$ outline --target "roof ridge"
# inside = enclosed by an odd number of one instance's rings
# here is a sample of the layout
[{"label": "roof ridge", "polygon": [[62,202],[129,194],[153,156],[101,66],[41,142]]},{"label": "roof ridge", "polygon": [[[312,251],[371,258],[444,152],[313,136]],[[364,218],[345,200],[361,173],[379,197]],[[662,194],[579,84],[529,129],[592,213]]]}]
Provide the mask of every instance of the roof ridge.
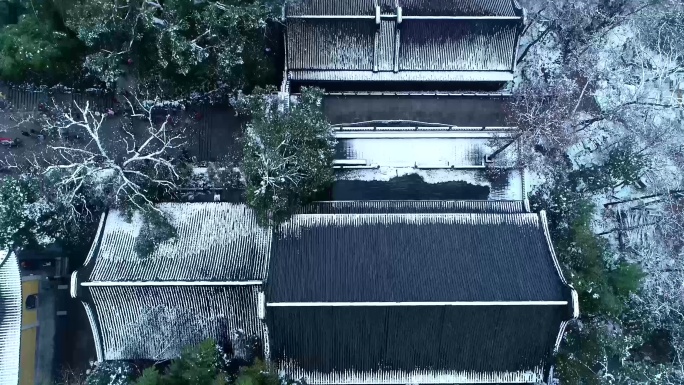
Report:
[{"label": "roof ridge", "polygon": [[307,216],[336,217],[342,217],[361,216],[365,217],[380,216],[416,217],[414,216],[425,217],[457,216],[512,216],[517,215],[519,216],[538,217],[538,213],[517,212],[513,213],[503,212],[476,212],[472,213],[310,213],[294,214],[293,217]]},{"label": "roof ridge", "polygon": [[569,301],[563,300],[558,301],[548,300],[531,300],[527,301],[506,300],[502,301],[402,301],[398,302],[392,301],[360,301],[340,302],[336,301],[316,302],[267,302],[266,307],[372,307],[376,306],[381,307],[436,306],[542,306],[567,306]]}]

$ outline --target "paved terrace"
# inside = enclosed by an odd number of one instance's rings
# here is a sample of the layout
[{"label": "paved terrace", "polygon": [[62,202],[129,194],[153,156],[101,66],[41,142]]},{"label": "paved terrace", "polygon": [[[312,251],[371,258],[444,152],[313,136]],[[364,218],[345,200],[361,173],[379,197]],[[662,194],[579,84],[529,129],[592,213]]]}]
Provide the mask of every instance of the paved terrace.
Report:
[{"label": "paved terrace", "polygon": [[324,98],[324,107],[327,118],[333,124],[343,124],[375,120],[410,120],[431,123],[439,123],[458,126],[478,127],[485,126],[508,126],[510,123],[506,113],[507,97],[471,96],[402,95],[389,96],[385,95],[329,95]]},{"label": "paved terrace", "polygon": [[[185,112],[178,114],[178,118],[186,128],[187,143],[186,148],[190,156],[194,156],[200,162],[218,160],[225,156],[233,154],[240,150],[236,140],[241,131],[242,120],[235,115],[235,111],[230,106],[199,106],[188,108]],[[27,137],[22,135],[22,131],[28,131],[32,128],[38,130],[38,126],[27,124],[17,127],[16,120],[39,112],[40,105],[51,106],[53,98],[57,104],[71,105],[75,102],[84,107],[86,101],[96,105],[98,110],[103,111],[109,108],[117,108],[117,101],[113,97],[66,93],[55,93],[51,95],[45,92],[18,91],[0,87],[0,91],[11,105],[11,109],[0,109],[0,137],[15,138],[20,138],[23,142],[20,147],[11,149],[4,147],[0,148],[0,157],[4,158],[10,151],[17,155],[24,153],[41,152],[45,146],[45,142],[39,142],[36,137]],[[121,133],[115,130],[104,129],[101,134],[107,142],[119,142]],[[115,124],[113,121],[105,124]]]}]

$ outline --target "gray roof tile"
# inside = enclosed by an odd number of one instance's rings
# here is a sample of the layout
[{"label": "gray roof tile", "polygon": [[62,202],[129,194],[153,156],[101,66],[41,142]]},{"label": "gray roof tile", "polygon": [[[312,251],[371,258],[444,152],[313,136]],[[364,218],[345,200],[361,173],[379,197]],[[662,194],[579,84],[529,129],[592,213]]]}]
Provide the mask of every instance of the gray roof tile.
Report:
[{"label": "gray roof tile", "polygon": [[483,306],[341,307],[267,307],[267,315],[272,360],[288,371],[296,378],[303,377],[311,384],[430,383],[465,383],[503,381],[529,382],[542,381],[545,367],[550,363],[553,347],[561,325],[567,314],[561,306],[540,305],[536,306]]},{"label": "gray roof tile", "polygon": [[432,201],[428,200],[422,201],[336,201],[316,202],[302,208],[298,214],[401,214],[422,213],[426,214],[467,213],[522,213],[527,212],[524,201],[454,201],[442,200]]},{"label": "gray roof tile", "polygon": [[[331,80],[335,81],[370,80],[427,81],[432,79],[429,75],[434,71],[452,71],[477,72],[474,76],[463,75],[451,79],[443,73],[436,75],[452,81],[508,81],[501,76],[487,76],[481,72],[512,72],[519,30],[522,24],[521,11],[514,9],[513,0],[470,0],[462,2],[451,2],[420,0],[406,0],[405,19],[399,24],[392,7],[378,25],[368,7],[374,6],[374,2],[329,2],[334,10],[322,11],[325,7],[316,2],[304,2],[290,8],[286,26],[287,54],[287,65],[291,80]],[[466,16],[468,19],[429,19],[443,16]],[[479,18],[483,16],[508,17],[513,19]],[[343,74],[326,72],[316,75],[317,71],[339,71]],[[356,77],[349,71],[364,71]],[[312,16],[329,15],[325,18],[310,18]],[[411,19],[412,15],[428,19]],[[358,18],[340,18],[344,15]],[[398,77],[394,69],[403,75]]]},{"label": "gray roof tile", "polygon": [[259,226],[252,211],[244,205],[228,203],[165,203],[158,206],[170,215],[172,224],[177,227],[178,239],[162,242],[150,256],[142,257],[136,253],[135,247],[142,224],[141,218],[137,214],[129,224],[118,211],[110,211],[103,230],[102,238],[89,279],[93,281],[225,281],[260,280],[265,278],[270,250],[271,231]]},{"label": "gray roof tile", "polygon": [[544,301],[567,300],[567,293],[552,256],[540,216],[536,214],[476,214],[297,214],[274,235],[273,251],[267,288],[269,302],[377,302],[470,301]]},{"label": "gray roof tile", "polygon": [[93,307],[98,321],[97,326],[101,334],[99,339],[102,344],[103,359],[109,360],[124,359],[139,359],[162,360],[178,357],[185,347],[199,344],[207,339],[212,339],[224,346],[230,344],[229,335],[232,330],[241,329],[247,334],[264,338],[265,328],[257,315],[259,286],[164,286],[160,287],[138,286],[89,287],[90,303]]},{"label": "gray roof tile", "polygon": [[19,378],[20,339],[21,327],[22,299],[21,277],[18,264],[15,253],[4,251],[0,251],[0,384],[18,384]]}]

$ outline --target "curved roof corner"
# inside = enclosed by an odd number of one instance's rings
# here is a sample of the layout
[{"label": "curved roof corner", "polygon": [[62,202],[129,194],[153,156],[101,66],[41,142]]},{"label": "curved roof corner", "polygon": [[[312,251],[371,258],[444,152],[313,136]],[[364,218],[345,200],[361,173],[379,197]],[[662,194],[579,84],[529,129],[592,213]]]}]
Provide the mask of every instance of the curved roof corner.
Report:
[{"label": "curved roof corner", "polygon": [[78,296],[78,271],[73,271],[70,278],[70,297],[76,299]]}]

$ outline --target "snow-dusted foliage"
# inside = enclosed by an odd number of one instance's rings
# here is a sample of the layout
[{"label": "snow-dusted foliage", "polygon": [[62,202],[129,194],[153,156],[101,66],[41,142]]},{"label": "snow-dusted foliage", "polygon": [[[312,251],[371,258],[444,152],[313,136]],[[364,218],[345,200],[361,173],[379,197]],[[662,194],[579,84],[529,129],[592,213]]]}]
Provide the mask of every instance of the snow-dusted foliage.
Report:
[{"label": "snow-dusted foliage", "polygon": [[[161,368],[153,366],[144,370],[141,376],[136,379],[132,378],[125,384],[148,385],[202,385],[206,384],[225,385],[285,385],[302,384],[279,373],[273,368],[258,359],[236,362],[235,355],[224,352],[223,348],[211,340],[207,340],[196,346],[188,346],[180,356]],[[111,385],[123,385],[118,382]]]},{"label": "snow-dusted foliage", "polygon": [[21,176],[17,178],[5,177],[0,180],[0,229],[0,248],[7,249],[15,247],[38,246],[45,246],[51,244],[60,235],[58,219],[55,215],[55,207],[47,201],[41,192],[41,186],[37,179],[27,176]]},{"label": "snow-dusted foliage", "polygon": [[[590,265],[580,265],[572,279],[584,303],[582,320],[569,335],[570,344],[561,356],[557,372],[562,383],[615,384],[681,384],[683,379],[684,274],[681,223],[682,192],[684,188],[684,110],[682,106],[684,50],[681,22],[684,9],[681,2],[668,0],[639,1],[635,0],[605,1],[527,1],[530,19],[522,41],[517,90],[523,96],[531,85],[540,85],[541,90],[554,90],[557,83],[564,82],[571,95],[561,111],[571,111],[559,120],[567,141],[556,146],[562,156],[553,156],[539,147],[537,174],[546,182],[536,193],[546,197],[550,211],[573,212],[588,204],[596,208],[588,217],[584,240],[596,239],[606,251],[599,260],[609,270],[626,263],[639,269],[640,274],[622,282],[611,274],[596,276]],[[587,278],[593,275],[605,284],[636,283],[636,288],[618,308],[605,305],[591,307],[587,299],[601,300],[604,295],[586,286]],[[576,222],[559,220],[557,233],[577,233]],[[568,244],[556,241],[558,249],[581,250],[580,238]],[[554,200],[549,192],[552,184],[559,185]],[[584,260],[595,251],[585,249],[580,255]],[[580,184],[567,183],[577,176],[581,176]]]},{"label": "snow-dusted foliage", "polygon": [[573,142],[573,129],[572,125],[576,115],[576,104],[581,92],[574,81],[567,78],[561,77],[547,82],[540,79],[531,79],[524,82],[515,90],[510,108],[510,113],[512,120],[521,131],[520,141],[525,147],[524,153],[529,154],[533,153],[533,147],[548,149],[567,149]]},{"label": "snow-dusted foliage", "polygon": [[100,362],[94,363],[86,378],[85,385],[130,385],[134,377],[136,371],[133,364],[123,361],[104,361]]},{"label": "snow-dusted foliage", "polygon": [[248,202],[259,214],[262,220],[280,222],[300,205],[320,194],[333,180],[332,160],[334,153],[335,141],[332,130],[322,111],[322,91],[318,89],[303,89],[300,98],[291,102],[276,96],[259,93],[247,100],[252,117],[251,123],[247,126],[245,138],[243,168],[247,189]]},{"label": "snow-dusted foliage", "polygon": [[207,92],[222,88],[242,87],[248,76],[262,76],[267,70],[263,33],[267,21],[277,12],[276,2],[258,0],[238,1],[189,1],[185,0],[161,1],[133,0],[78,0],[67,12],[66,23],[90,49],[90,54],[86,57],[85,68],[112,87],[122,76],[131,75],[149,87],[160,87],[172,93],[197,91]]}]

